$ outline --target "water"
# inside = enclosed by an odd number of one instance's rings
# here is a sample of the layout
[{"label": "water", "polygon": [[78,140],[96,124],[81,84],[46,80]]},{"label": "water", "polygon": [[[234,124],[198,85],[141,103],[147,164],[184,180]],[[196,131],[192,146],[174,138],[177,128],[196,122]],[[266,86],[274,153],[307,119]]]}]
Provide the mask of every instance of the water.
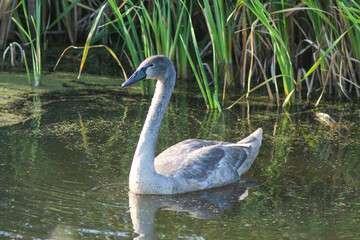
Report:
[{"label": "water", "polygon": [[250,171],[243,177],[246,182],[211,191],[175,196],[135,196],[129,193],[127,184],[129,169],[140,131],[145,118],[150,99],[115,88],[55,92],[50,94],[36,94],[27,100],[27,105],[32,106],[30,120],[19,124],[0,128],[0,239],[179,239],[360,239],[360,114],[358,104],[345,103],[335,106],[327,105],[318,110],[331,116],[338,123],[331,127],[316,119],[315,111],[302,109],[278,113],[277,109],[263,97],[237,106],[220,114],[206,111],[202,100],[179,94],[173,96],[164,119],[158,143],[158,152],[182,140],[189,138],[201,138],[213,140],[238,141],[260,126],[264,129],[263,147]]}]

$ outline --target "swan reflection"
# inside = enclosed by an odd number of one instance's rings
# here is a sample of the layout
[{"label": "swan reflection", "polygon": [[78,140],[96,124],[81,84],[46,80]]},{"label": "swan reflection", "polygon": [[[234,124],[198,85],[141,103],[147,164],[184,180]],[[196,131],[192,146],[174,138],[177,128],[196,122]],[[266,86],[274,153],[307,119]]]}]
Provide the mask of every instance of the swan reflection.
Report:
[{"label": "swan reflection", "polygon": [[237,202],[247,197],[249,187],[253,187],[258,186],[257,182],[253,181],[247,181],[245,182],[237,183],[230,185],[224,187],[177,195],[137,195],[129,191],[129,202],[130,212],[134,230],[139,235],[135,239],[156,239],[154,217],[159,208],[163,210],[181,212],[187,212],[191,217],[201,219],[209,219],[216,218],[222,215],[225,210],[233,207]]}]

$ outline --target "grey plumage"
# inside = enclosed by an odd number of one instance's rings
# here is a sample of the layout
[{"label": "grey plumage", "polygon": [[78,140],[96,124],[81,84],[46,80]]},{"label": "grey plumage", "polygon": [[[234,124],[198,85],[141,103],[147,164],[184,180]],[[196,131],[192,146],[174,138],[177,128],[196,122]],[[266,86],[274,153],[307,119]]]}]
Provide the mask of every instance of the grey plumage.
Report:
[{"label": "grey plumage", "polygon": [[262,129],[259,129],[246,138],[237,143],[211,141],[195,139],[188,139],[172,146],[164,151],[155,158],[155,151],[158,134],[163,116],[171,95],[175,83],[176,75],[174,66],[168,58],[161,55],[149,57],[142,63],[136,71],[122,86],[124,87],[143,79],[154,78],[158,79],[153,99],[142,131],[134,157],[130,173],[129,182],[130,190],[135,193],[142,194],[174,194],[195,191],[222,186],[238,181],[240,176],[249,169],[254,160],[258,154],[262,139]]}]

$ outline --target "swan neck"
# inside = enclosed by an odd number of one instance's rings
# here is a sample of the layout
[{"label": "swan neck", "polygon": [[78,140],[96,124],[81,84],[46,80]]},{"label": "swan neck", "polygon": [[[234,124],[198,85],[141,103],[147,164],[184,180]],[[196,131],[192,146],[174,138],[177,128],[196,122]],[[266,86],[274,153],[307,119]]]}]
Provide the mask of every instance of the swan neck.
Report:
[{"label": "swan neck", "polygon": [[155,91],[149,111],[140,136],[134,157],[131,168],[129,182],[130,190],[137,193],[156,193],[151,190],[158,187],[152,186],[161,182],[159,178],[164,178],[156,173],[154,163],[157,140],[162,120],[173,90],[175,82],[175,74],[171,76],[171,78],[157,81]]},{"label": "swan neck", "polygon": [[141,133],[136,153],[145,152],[148,157],[151,156],[153,162],[155,157],[155,153],[157,141],[158,136],[162,120],[165,112],[173,90],[173,86],[167,86],[169,82],[157,80],[156,86],[153,98]]}]

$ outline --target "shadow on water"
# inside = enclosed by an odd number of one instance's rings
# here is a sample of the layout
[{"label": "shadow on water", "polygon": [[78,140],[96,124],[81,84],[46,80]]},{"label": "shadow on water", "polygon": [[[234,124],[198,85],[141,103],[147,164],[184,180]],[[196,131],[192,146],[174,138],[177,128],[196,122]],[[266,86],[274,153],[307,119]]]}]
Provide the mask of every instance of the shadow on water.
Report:
[{"label": "shadow on water", "polygon": [[210,191],[170,197],[136,196],[128,193],[127,181],[131,162],[141,128],[145,118],[150,99],[118,90],[85,89],[77,91],[62,91],[49,94],[35,94],[27,100],[32,107],[31,118],[27,122],[0,128],[0,238],[78,239],[108,238],[117,239],[143,238],[172,239],[178,238],[227,239],[289,239],[335,239],[360,237],[360,191],[360,116],[359,107],[354,104],[329,105],[317,110],[332,117],[337,123],[330,125],[312,110],[304,111],[295,109],[290,112],[280,112],[263,98],[239,104],[230,111],[219,113],[206,111],[201,100],[180,94],[174,94],[164,118],[158,142],[158,153],[171,145],[188,138],[200,138],[222,141],[237,141],[261,126],[264,130],[264,140],[260,153],[245,179],[254,178],[261,186],[250,188],[241,184]]}]

